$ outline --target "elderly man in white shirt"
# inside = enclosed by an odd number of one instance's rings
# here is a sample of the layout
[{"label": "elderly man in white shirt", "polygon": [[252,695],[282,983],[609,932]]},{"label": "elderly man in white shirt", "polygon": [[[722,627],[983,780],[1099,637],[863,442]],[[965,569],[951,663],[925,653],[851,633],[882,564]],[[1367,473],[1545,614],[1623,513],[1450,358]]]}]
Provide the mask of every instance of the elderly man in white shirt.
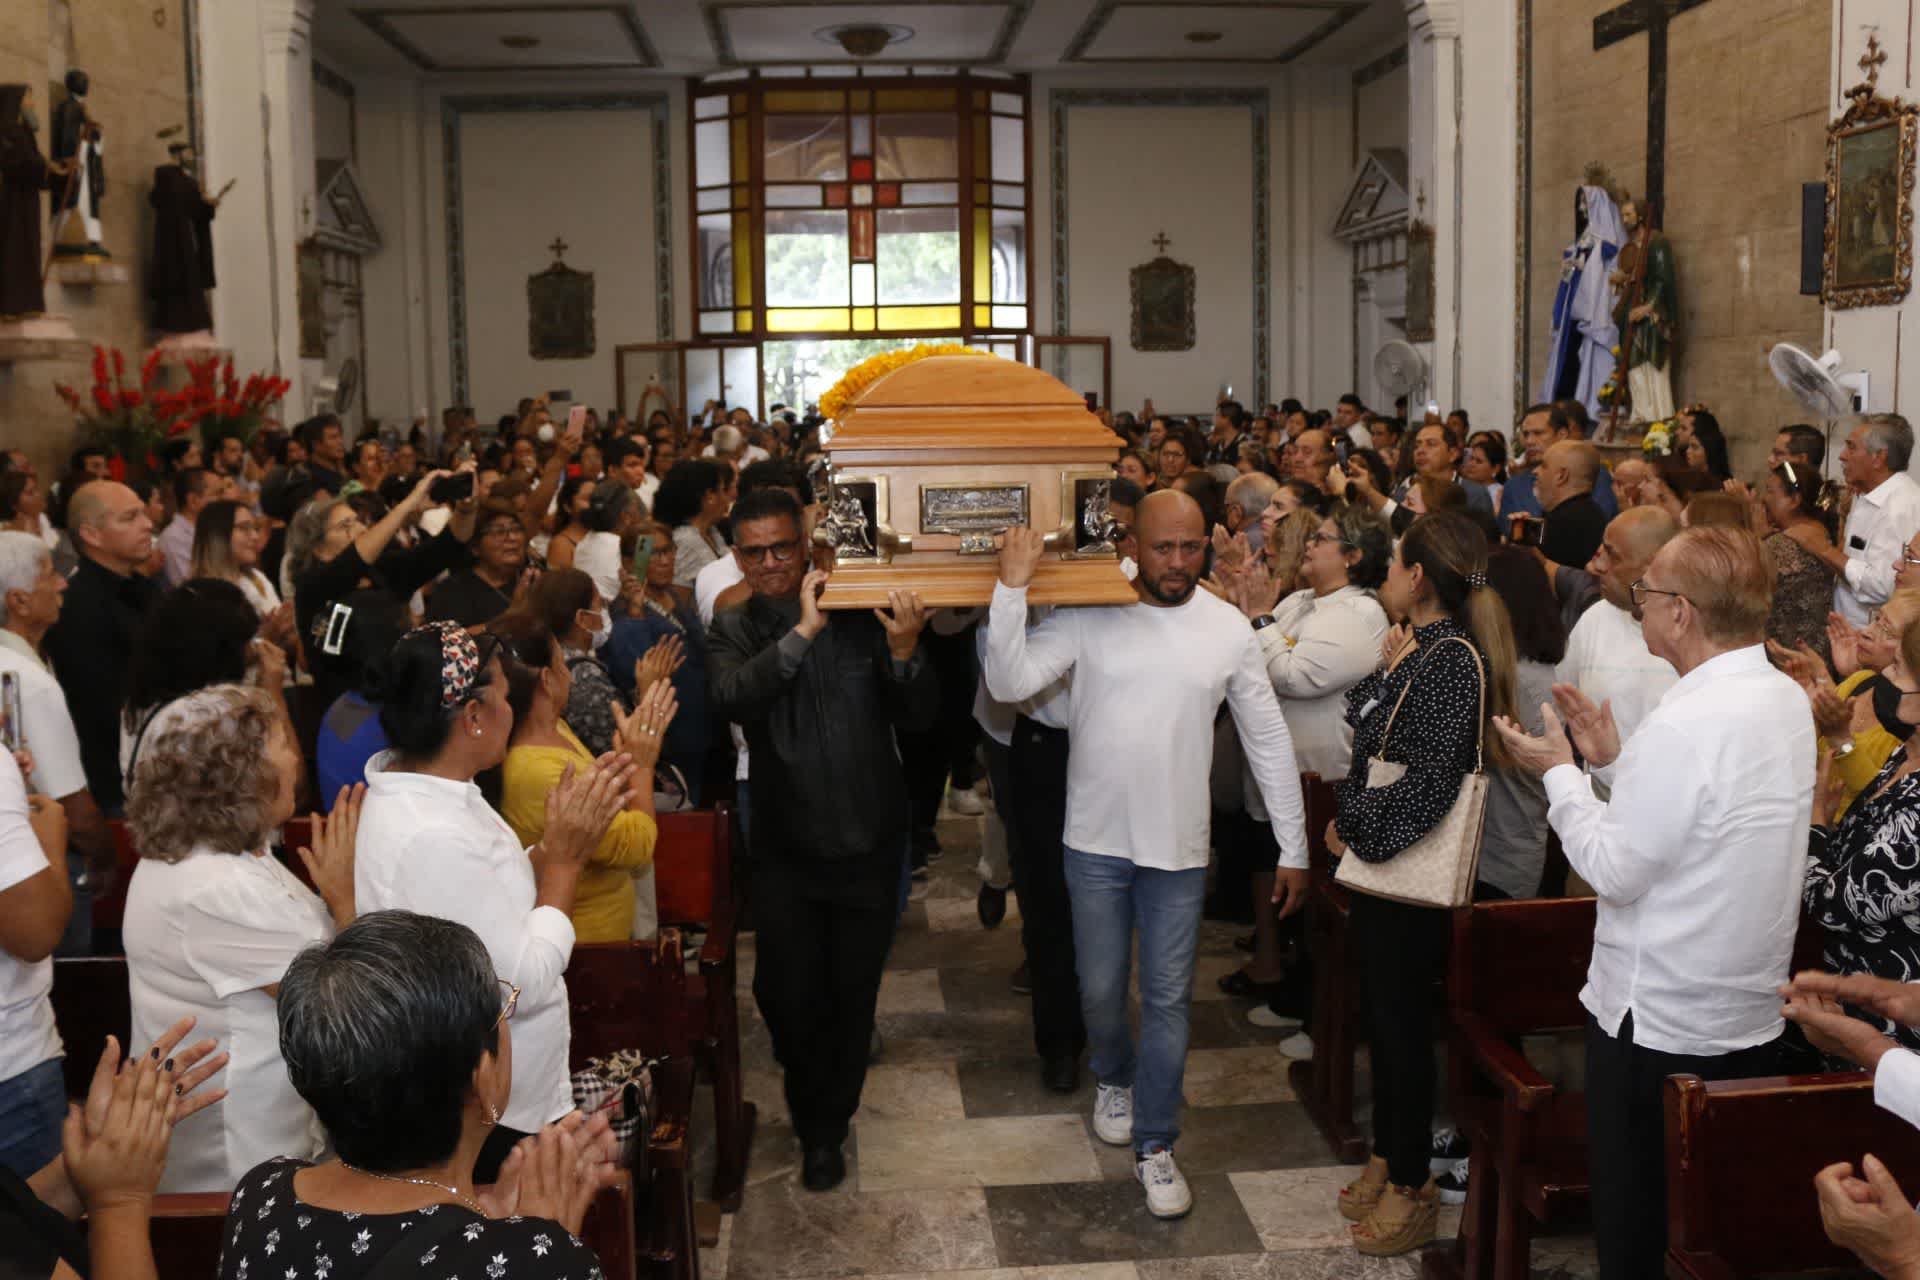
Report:
[{"label": "elderly man in white shirt", "polygon": [[1864,627],[1892,592],[1905,545],[1920,529],[1920,487],[1907,472],[1914,441],[1911,425],[1897,413],[1864,414],[1848,437],[1840,456],[1843,477],[1855,496],[1839,548],[1831,545],[1817,526],[1789,527],[1787,533],[1835,572],[1834,607],[1853,627]]},{"label": "elderly man in white shirt", "polygon": [[[1188,1015],[1209,849],[1208,781],[1215,714],[1225,700],[1268,806],[1280,851],[1275,890],[1285,916],[1301,906],[1307,883],[1307,851],[1297,761],[1254,636],[1231,605],[1197,588],[1208,545],[1199,505],[1182,492],[1168,491],[1147,496],[1136,509],[1139,601],[1127,606],[1058,610],[1028,633],[1026,590],[1044,553],[1039,531],[1017,527],[1006,532],[989,618],[985,678],[992,696],[1007,702],[1025,701],[1072,673],[1065,858],[1083,1015],[1098,1085],[1093,1121],[1096,1137],[1112,1145],[1131,1145],[1150,1213],[1171,1219],[1191,1211],[1192,1195],[1173,1158],[1188,1037]],[[1127,1013],[1128,971],[1138,921],[1142,1035],[1136,1052]]]},{"label": "elderly man in white shirt", "polygon": [[[1569,636],[1566,653],[1554,672],[1556,683],[1574,686],[1594,704],[1608,703],[1623,742],[1627,741],[1680,677],[1669,661],[1649,651],[1638,610],[1631,599],[1631,584],[1639,578],[1658,552],[1681,531],[1678,522],[1662,508],[1644,507],[1627,510],[1608,524],[1600,547],[1587,567],[1602,595],[1582,615]],[[1613,771],[1595,769],[1596,793],[1605,799]]]},{"label": "elderly man in white shirt", "polygon": [[1591,884],[1599,900],[1592,959],[1581,999],[1587,1010],[1587,1093],[1593,1214],[1602,1280],[1659,1276],[1666,1248],[1665,1146],[1661,1088],[1666,1075],[1684,1072],[1715,1080],[1762,1075],[1776,1069],[1783,1023],[1777,989],[1785,982],[1799,919],[1815,776],[1815,735],[1804,695],[1768,662],[1763,643],[1773,580],[1766,553],[1746,531],[1696,527],[1662,548],[1632,589],[1650,651],[1672,663],[1681,677],[1623,748],[1611,712],[1564,685],[1554,689],[1573,741],[1592,765],[1616,764],[1611,802],[1600,801],[1578,766],[1552,707],[1544,707],[1545,737],[1535,738],[1505,719],[1497,727],[1520,764],[1544,772],[1552,825],[1573,868]]}]

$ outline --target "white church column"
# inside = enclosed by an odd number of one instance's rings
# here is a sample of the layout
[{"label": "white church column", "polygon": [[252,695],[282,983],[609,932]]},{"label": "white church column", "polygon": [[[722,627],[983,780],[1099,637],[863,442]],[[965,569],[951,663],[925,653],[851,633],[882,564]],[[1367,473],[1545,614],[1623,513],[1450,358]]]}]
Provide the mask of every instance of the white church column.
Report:
[{"label": "white church column", "polygon": [[308,395],[299,358],[295,249],[310,225],[314,177],[309,29],[314,0],[200,0],[197,17],[201,73],[199,88],[203,143],[202,170],[210,194],[232,182],[214,223],[216,287],[211,301],[217,339],[234,353],[237,369],[272,371],[294,382],[283,411],[290,420],[304,415]]},{"label": "white church column", "polygon": [[1409,176],[1415,216],[1434,228],[1433,266],[1434,338],[1422,347],[1431,367],[1429,396],[1447,410],[1460,406],[1498,430],[1525,398],[1514,330],[1517,302],[1517,61],[1515,0],[1408,0],[1410,123]]}]

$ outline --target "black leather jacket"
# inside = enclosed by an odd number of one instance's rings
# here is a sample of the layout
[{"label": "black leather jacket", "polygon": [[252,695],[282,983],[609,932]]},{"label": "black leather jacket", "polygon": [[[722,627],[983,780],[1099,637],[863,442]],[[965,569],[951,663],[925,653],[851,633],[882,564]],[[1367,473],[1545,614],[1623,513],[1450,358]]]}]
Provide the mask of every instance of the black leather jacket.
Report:
[{"label": "black leather jacket", "polygon": [[939,684],[923,650],[903,664],[891,659],[884,630],[866,610],[835,612],[811,644],[792,630],[799,619],[799,600],[758,597],[715,615],[709,634],[709,676],[713,714],[741,726],[749,746],[753,806],[752,841],[754,856],[846,859],[903,849],[911,818],[894,731],[923,732],[933,724],[939,705]]}]

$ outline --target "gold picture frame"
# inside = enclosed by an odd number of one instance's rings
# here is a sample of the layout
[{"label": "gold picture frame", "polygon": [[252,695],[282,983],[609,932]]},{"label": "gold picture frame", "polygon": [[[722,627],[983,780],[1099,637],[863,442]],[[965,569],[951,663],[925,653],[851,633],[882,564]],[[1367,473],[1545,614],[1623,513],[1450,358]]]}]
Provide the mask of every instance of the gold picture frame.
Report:
[{"label": "gold picture frame", "polygon": [[1920,106],[1878,96],[1872,79],[1847,91],[1853,105],[1828,127],[1826,170],[1827,191],[1821,298],[1829,308],[1844,309],[1895,304],[1909,296],[1913,274],[1913,191],[1915,179],[1916,121],[1920,119]]}]

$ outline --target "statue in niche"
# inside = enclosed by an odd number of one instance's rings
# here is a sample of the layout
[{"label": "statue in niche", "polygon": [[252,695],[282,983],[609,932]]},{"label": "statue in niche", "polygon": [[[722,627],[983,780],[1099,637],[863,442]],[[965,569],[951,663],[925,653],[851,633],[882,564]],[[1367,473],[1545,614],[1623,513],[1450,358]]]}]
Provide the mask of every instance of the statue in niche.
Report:
[{"label": "statue in niche", "polygon": [[1671,379],[1671,363],[1679,313],[1675,261],[1670,241],[1653,224],[1653,212],[1643,200],[1625,199],[1621,206],[1622,222],[1629,237],[1620,254],[1613,280],[1618,296],[1613,320],[1620,335],[1621,363],[1626,370],[1624,380],[1616,373],[1610,420],[1617,421],[1624,407],[1618,391],[1623,380],[1632,421],[1649,422],[1669,420],[1675,411]]},{"label": "statue in niche", "polygon": [[1617,342],[1614,314],[1615,291],[1610,276],[1627,236],[1603,169],[1589,168],[1585,183],[1575,193],[1575,239],[1563,252],[1562,267],[1553,307],[1548,363],[1540,398],[1547,401],[1574,399],[1583,404],[1596,421],[1602,414],[1600,392],[1614,376],[1616,363],[1612,350]]},{"label": "statue in niche", "polygon": [[45,159],[35,138],[39,125],[31,88],[20,84],[0,84],[0,318],[37,316],[45,312],[43,280],[46,266],[42,259],[40,192],[66,176],[66,169]]},{"label": "statue in niche", "polygon": [[[208,196],[201,183],[195,150],[190,143],[177,140],[168,145],[172,163],[155,168],[150,201],[155,213],[155,241],[149,276],[153,329],[164,334],[185,334],[211,330],[212,324],[206,292],[216,286],[211,227],[225,189],[218,195]],[[178,132],[178,127],[166,131],[167,136]]]},{"label": "statue in niche", "polygon": [[101,127],[88,114],[85,101],[90,82],[85,70],[72,69],[65,76],[66,97],[53,109],[48,148],[52,161],[70,163],[65,179],[52,185],[51,207],[55,260],[102,261],[112,257],[102,243],[101,202],[106,190]]}]

